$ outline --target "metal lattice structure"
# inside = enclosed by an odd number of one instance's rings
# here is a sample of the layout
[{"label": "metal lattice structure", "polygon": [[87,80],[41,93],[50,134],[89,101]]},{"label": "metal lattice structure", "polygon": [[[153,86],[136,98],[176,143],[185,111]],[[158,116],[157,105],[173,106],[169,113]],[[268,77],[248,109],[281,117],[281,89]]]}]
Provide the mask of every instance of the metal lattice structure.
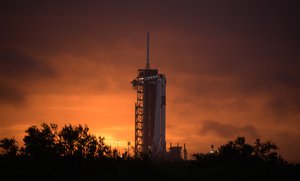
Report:
[{"label": "metal lattice structure", "polygon": [[133,87],[137,93],[137,100],[135,104],[135,156],[140,157],[144,154],[150,154],[155,157],[163,157],[166,151],[165,146],[166,143],[165,138],[165,118],[166,96],[166,79],[164,74],[158,74],[158,69],[151,69],[149,59],[149,34],[147,34],[147,56],[146,67],[143,69],[139,69],[137,73],[137,77],[131,82]]},{"label": "metal lattice structure", "polygon": [[144,137],[143,133],[143,129],[144,105],[144,99],[143,101],[144,94],[144,90],[143,83],[139,82],[136,83],[135,87],[137,94],[137,101],[135,105],[135,153],[138,157],[143,151],[143,137]]}]

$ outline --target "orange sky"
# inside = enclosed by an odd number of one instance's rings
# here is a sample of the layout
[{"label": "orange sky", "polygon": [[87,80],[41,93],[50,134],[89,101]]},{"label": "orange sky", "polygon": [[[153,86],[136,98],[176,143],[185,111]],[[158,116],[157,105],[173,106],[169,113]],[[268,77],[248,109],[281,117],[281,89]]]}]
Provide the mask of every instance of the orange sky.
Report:
[{"label": "orange sky", "polygon": [[282,2],[262,3],[231,1],[227,3],[219,3],[196,1],[176,1],[152,1],[147,4],[139,1],[118,2],[102,1],[61,1],[57,2],[45,1],[34,1],[20,2],[2,1],[0,7],[0,137],[13,136],[20,140],[24,135],[24,130],[31,125],[38,125],[43,122],[56,122],[60,127],[66,124],[87,124],[93,134],[105,136],[109,144],[116,147],[116,142],[120,142],[120,147],[134,141],[134,105],[136,95],[129,82],[136,77],[136,69],[145,67],[146,32],[151,32],[150,58],[151,66],[167,76],[167,143],[186,143],[190,155],[196,152],[208,152],[211,144],[218,146],[242,134],[251,144],[257,136],[264,140],[272,140],[279,146],[281,155],[288,160],[300,162],[300,121],[300,82],[299,45],[300,39],[299,12],[299,4]]}]

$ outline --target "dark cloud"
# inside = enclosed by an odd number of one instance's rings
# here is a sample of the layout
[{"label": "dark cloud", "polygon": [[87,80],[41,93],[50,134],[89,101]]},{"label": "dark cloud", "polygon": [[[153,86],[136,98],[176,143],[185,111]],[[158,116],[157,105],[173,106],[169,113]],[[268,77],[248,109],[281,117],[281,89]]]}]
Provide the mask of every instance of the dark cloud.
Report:
[{"label": "dark cloud", "polygon": [[8,104],[19,105],[23,103],[24,103],[25,99],[25,94],[21,91],[15,88],[7,86],[7,85],[0,84],[0,104]]},{"label": "dark cloud", "polygon": [[286,96],[287,97],[273,97],[266,101],[264,107],[266,111],[266,113],[270,115],[276,119],[280,119],[282,122],[286,117],[291,116],[299,116],[300,112],[300,96],[295,97],[295,96],[290,97]]},{"label": "dark cloud", "polygon": [[53,76],[55,75],[55,71],[51,68],[49,66],[45,60],[38,60],[25,53],[12,49],[0,49],[0,75],[2,78],[15,79],[37,79],[46,77]]},{"label": "dark cloud", "polygon": [[[220,110],[226,108],[233,108],[232,111],[238,112],[242,109],[247,111],[256,106],[261,106],[265,109],[262,114],[273,119],[277,117],[281,119],[285,116],[295,116],[299,115],[300,105],[300,74],[291,68],[292,69],[272,70],[261,70],[249,67],[248,69],[244,69],[244,72],[236,73],[229,75],[220,75],[194,74],[182,79],[179,75],[177,79],[169,80],[170,82],[181,90],[180,94],[174,101],[181,104],[192,104],[195,106],[199,106],[203,109],[211,108],[209,109]],[[259,99],[261,103],[252,104],[247,102],[254,99]],[[279,65],[277,68],[273,67],[268,69],[279,69]],[[231,104],[235,100],[239,100],[235,104]]]},{"label": "dark cloud", "polygon": [[[258,135],[256,128],[277,116],[293,127],[292,120],[298,120],[300,99],[300,44],[299,1],[246,1],[234,0],[229,2],[193,0],[187,1],[178,0],[152,1],[129,0],[125,1],[98,1],[62,0],[58,2],[32,0],[24,1],[6,1],[0,2],[0,48],[6,48],[0,51],[0,91],[1,102],[17,104],[27,99],[29,88],[40,94],[98,94],[105,95],[131,92],[129,82],[136,76],[135,69],[144,66],[145,54],[145,32],[151,32],[151,65],[167,75],[169,109],[168,114],[173,116],[174,125],[179,124],[181,120],[197,116],[195,120],[211,118],[215,120],[222,119],[217,115],[207,115],[217,111],[228,121],[235,117],[255,118],[253,125],[236,126],[233,124],[214,121],[204,121],[201,134],[213,133],[218,136],[227,137],[246,134],[254,137]],[[45,80],[57,74],[49,64],[53,64],[62,75],[60,79],[49,82]],[[46,61],[35,57],[46,57]],[[8,47],[15,47],[7,51]],[[268,114],[262,118],[261,114]]]},{"label": "dark cloud", "polygon": [[[293,99],[298,97],[300,81],[299,71],[300,63],[300,36],[299,11],[299,1],[284,2],[280,1],[264,2],[244,1],[218,2],[197,0],[185,2],[175,0],[169,1],[153,1],[149,2],[139,1],[114,2],[108,1],[72,1],[72,3],[63,0],[58,3],[50,1],[26,1],[28,2],[7,1],[0,6],[0,47],[15,46],[35,52],[53,55],[67,53],[87,56],[94,54],[114,55],[113,59],[107,58],[100,58],[96,61],[114,64],[116,68],[135,65],[143,65],[140,60],[141,56],[131,52],[144,52],[144,38],[145,32],[150,31],[154,37],[151,41],[151,49],[153,57],[153,64],[159,65],[160,70],[165,70],[168,76],[168,80],[177,88],[184,87],[183,95],[194,97],[199,95],[224,99],[235,97],[250,97],[272,95],[272,99],[279,99],[282,94],[294,95]],[[39,61],[39,65],[30,66],[32,61],[28,61],[26,69],[8,65],[15,68],[1,70],[7,75],[20,77],[19,72],[27,75],[38,70],[45,76],[49,70]],[[197,78],[178,81],[175,76],[187,75]],[[12,64],[21,67],[20,63],[12,62]],[[27,58],[22,55],[23,60]]]},{"label": "dark cloud", "polygon": [[29,55],[25,53],[12,49],[0,49],[0,78],[1,82],[0,87],[0,103],[12,104],[17,105],[23,103],[26,99],[26,91],[35,81],[45,80],[45,78],[53,77],[58,74],[50,67],[46,61],[34,59]]},{"label": "dark cloud", "polygon": [[259,136],[258,132],[254,126],[249,125],[241,126],[237,126],[227,123],[223,123],[211,120],[205,120],[207,121],[203,121],[201,131],[200,129],[200,134],[207,134],[209,133],[214,134],[220,137],[227,138],[231,138],[237,136],[250,136],[253,138],[257,137]]},{"label": "dark cloud", "polygon": [[[173,1],[153,1],[149,2],[139,1],[114,2],[106,1],[71,1],[60,1],[59,3],[51,1],[36,1],[19,3],[11,2],[5,3],[0,7],[2,26],[0,31],[2,42],[8,44],[12,43],[24,46],[37,48],[41,51],[83,53],[88,51],[91,46],[115,47],[120,41],[135,42],[139,39],[138,34],[148,31],[164,34],[165,38],[169,35],[176,35],[176,38],[172,38],[175,43],[171,46],[172,52],[177,49],[180,51],[189,49],[189,54],[208,52],[213,56],[217,53],[228,60],[234,58],[225,52],[236,50],[237,56],[241,50],[240,46],[249,48],[248,55],[254,54],[253,50],[264,52],[269,45],[277,45],[283,42],[285,46],[294,48],[293,44],[300,41],[298,32],[300,26],[295,23],[297,12],[294,3],[289,4],[277,2],[269,3],[242,2],[237,1],[230,3],[219,2],[193,1],[183,2]],[[196,44],[191,43],[190,35]],[[140,42],[133,45],[140,46]],[[184,42],[187,38],[189,42]]]}]

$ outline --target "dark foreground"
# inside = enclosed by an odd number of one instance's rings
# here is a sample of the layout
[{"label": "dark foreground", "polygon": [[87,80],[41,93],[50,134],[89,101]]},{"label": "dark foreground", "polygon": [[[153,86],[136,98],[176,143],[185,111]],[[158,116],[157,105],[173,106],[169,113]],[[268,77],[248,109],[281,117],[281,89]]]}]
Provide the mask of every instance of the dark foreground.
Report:
[{"label": "dark foreground", "polygon": [[264,180],[300,180],[300,165],[288,164],[282,165],[266,163],[234,163],[189,161],[171,162],[161,162],[134,160],[110,159],[76,159],[72,158],[48,159],[43,159],[35,160],[27,158],[1,158],[0,163],[1,166],[0,171],[1,176],[0,181],[11,180],[66,180],[70,181],[75,180],[139,180],[143,181],[158,180],[201,180],[205,181],[218,180],[226,181],[227,180]]}]

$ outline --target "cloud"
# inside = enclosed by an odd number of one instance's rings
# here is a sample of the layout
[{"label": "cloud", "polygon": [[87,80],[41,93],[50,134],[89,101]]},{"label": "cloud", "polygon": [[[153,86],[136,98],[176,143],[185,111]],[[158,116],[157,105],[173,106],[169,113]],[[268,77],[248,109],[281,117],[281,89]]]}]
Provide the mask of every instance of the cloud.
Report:
[{"label": "cloud", "polygon": [[52,68],[50,66],[45,60],[41,60],[35,59],[29,55],[23,52],[13,49],[0,49],[0,78],[1,82],[0,87],[0,103],[18,105],[26,101],[26,90],[30,89],[31,85],[37,81],[43,81],[47,78],[51,78],[57,75],[56,71]]},{"label": "cloud", "polygon": [[24,79],[28,80],[29,79],[38,79],[46,77],[54,76],[56,74],[55,72],[48,64],[45,60],[38,60],[23,52],[13,49],[0,49],[0,76],[3,78],[12,79],[16,79],[20,80]]},{"label": "cloud", "polygon": [[264,108],[269,115],[271,115],[277,119],[284,120],[287,116],[294,115],[299,115],[300,113],[300,97],[292,95],[292,97],[272,97],[264,103]]},{"label": "cloud", "polygon": [[259,136],[258,132],[254,126],[250,125],[241,126],[237,126],[227,123],[221,123],[216,121],[210,120],[205,120],[207,121],[203,121],[201,131],[200,129],[200,134],[207,134],[209,133],[214,134],[220,137],[231,138],[237,136],[250,136],[253,138],[255,138]]},{"label": "cloud", "polygon": [[[46,107],[52,102],[45,98],[48,93],[56,100],[58,94],[67,97],[83,97],[91,95],[102,95],[108,98],[113,94],[119,95],[123,93],[125,99],[129,99],[128,106],[132,108],[135,99],[129,83],[136,75],[136,69],[144,66],[145,54],[145,32],[151,32],[150,65],[167,75],[168,121],[180,126],[172,136],[181,135],[182,131],[198,134],[199,128],[185,128],[186,122],[198,124],[197,120],[221,120],[225,122],[211,121],[204,121],[199,133],[204,134],[215,134],[217,138],[239,134],[258,135],[256,128],[264,135],[274,131],[266,127],[276,117],[282,118],[284,126],[278,124],[278,129],[296,128],[299,123],[300,77],[299,71],[300,63],[300,24],[296,23],[299,17],[298,2],[288,2],[276,1],[259,3],[252,1],[215,2],[196,0],[186,1],[172,0],[147,2],[134,0],[118,2],[105,1],[74,1],[70,2],[63,0],[58,2],[29,0],[25,2],[6,1],[0,5],[0,48],[14,47],[11,49],[0,49],[0,103],[17,105],[27,100],[30,104],[22,113],[12,114],[4,109],[0,110],[2,117],[6,113],[8,122],[29,120],[37,114],[36,107],[45,113],[41,119],[56,119],[61,114],[50,112]],[[114,114],[117,103],[109,100],[104,107]],[[250,125],[235,125],[232,120],[243,120]],[[71,105],[70,98],[62,104],[67,107]],[[34,101],[48,103],[37,107]],[[56,75],[60,73],[58,79],[47,81]],[[123,119],[133,120],[132,114],[127,114],[131,116]],[[78,107],[85,106],[80,99]],[[94,102],[102,102],[98,98]],[[106,123],[100,121],[99,125]],[[254,119],[250,124],[249,119]]]},{"label": "cloud", "polygon": [[19,105],[25,102],[25,96],[23,92],[15,88],[7,86],[8,85],[0,84],[0,103],[3,104],[8,104]]}]

